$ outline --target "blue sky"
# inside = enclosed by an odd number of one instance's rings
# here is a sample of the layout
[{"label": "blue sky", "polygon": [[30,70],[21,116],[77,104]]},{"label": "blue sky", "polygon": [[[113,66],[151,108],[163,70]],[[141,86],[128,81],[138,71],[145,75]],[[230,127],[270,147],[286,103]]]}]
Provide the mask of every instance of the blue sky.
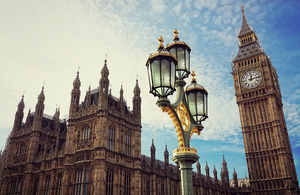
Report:
[{"label": "blue sky", "polygon": [[119,0],[115,1],[63,0],[44,1],[32,0],[24,1],[20,0],[8,1],[0,0],[0,21],[1,25],[0,36],[0,102],[0,149],[4,147],[5,141],[11,130],[17,106],[25,90],[25,118],[30,107],[33,112],[39,94],[45,81],[45,113],[53,115],[59,105],[62,118],[67,118],[72,84],[80,65],[81,100],[90,84],[95,89],[98,85],[106,53],[110,73],[109,77],[113,96],[118,96],[122,84],[128,105],[132,107],[133,90],[137,74],[142,92],[142,154],[150,155],[151,137],[155,140],[157,158],[162,160],[166,141],[170,154],[178,145],[175,131],[170,118],[155,105],[156,99],[149,92],[145,63],[150,53],[156,51],[159,36],[163,37],[166,44],[172,41],[174,28],[178,29],[180,39],[186,42],[191,48],[191,69],[195,71],[198,83],[203,85],[209,93],[209,117],[203,124],[205,128],[200,136],[193,135],[191,146],[197,148],[203,174],[206,160],[212,171],[214,163],[217,169],[219,178],[223,152],[227,161],[231,178],[234,166],[239,178],[243,178],[247,170],[237,104],[236,105],[231,71],[232,51],[234,58],[238,50],[237,29],[239,30],[242,22],[241,3],[245,5],[245,14],[248,21],[252,26],[277,72],[283,98],[284,110],[296,166],[299,179],[300,172],[300,100],[300,78],[299,63],[300,57],[299,44],[300,19],[298,1],[281,1],[253,0],[240,2],[231,0],[202,0],[198,1],[188,0],[184,1],[166,0]]}]

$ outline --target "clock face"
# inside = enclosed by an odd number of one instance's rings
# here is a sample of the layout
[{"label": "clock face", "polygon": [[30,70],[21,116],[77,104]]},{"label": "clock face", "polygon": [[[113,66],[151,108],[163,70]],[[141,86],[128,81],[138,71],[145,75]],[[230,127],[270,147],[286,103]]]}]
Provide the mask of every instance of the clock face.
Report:
[{"label": "clock face", "polygon": [[250,70],[243,74],[242,79],[241,77],[241,82],[244,87],[250,89],[255,87],[258,86],[261,81],[261,76],[260,72],[259,72],[255,70]]}]

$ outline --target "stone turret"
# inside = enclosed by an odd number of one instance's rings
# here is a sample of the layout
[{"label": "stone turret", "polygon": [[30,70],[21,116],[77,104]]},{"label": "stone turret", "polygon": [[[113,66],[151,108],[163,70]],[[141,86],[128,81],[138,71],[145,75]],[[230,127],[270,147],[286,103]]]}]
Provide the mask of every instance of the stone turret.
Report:
[{"label": "stone turret", "polygon": [[235,170],[235,169],[234,167],[233,180],[233,185],[234,187],[238,187],[237,174]]},{"label": "stone turret", "polygon": [[103,69],[102,67],[101,73],[101,77],[99,83],[99,92],[98,107],[101,109],[106,109],[108,104],[108,95],[109,81],[108,77],[109,75],[109,71],[107,65],[107,61],[105,58]]},{"label": "stone turret", "polygon": [[214,167],[213,173],[214,177],[214,181],[215,185],[216,185],[218,181],[217,176],[217,171],[215,167],[215,164]]},{"label": "stone turret", "polygon": [[25,106],[24,101],[24,96],[23,94],[22,98],[17,107],[18,107],[17,111],[16,111],[14,124],[13,131],[17,131],[20,130],[21,126],[22,128],[22,123],[24,114],[24,110]]},{"label": "stone turret", "polygon": [[73,119],[75,117],[76,113],[77,112],[79,108],[80,94],[80,90],[81,82],[79,78],[79,72],[78,70],[77,75],[74,81],[73,82],[73,88],[71,92],[71,100],[69,114],[69,119]]},{"label": "stone turret", "polygon": [[42,121],[44,109],[44,103],[45,97],[44,92],[44,88],[43,86],[41,92],[38,97],[38,101],[35,108],[35,114],[33,124],[33,131],[41,130],[42,125]]},{"label": "stone turret", "polygon": [[140,124],[141,122],[141,99],[140,95],[141,91],[138,84],[138,79],[136,79],[136,84],[133,91],[134,95],[132,102],[133,102],[133,114],[136,119]]},{"label": "stone turret", "polygon": [[225,158],[223,154],[222,170],[220,176],[221,174],[221,181],[222,185],[227,186],[229,186],[229,178],[228,174],[229,174],[227,166],[227,161],[226,163]]},{"label": "stone turret", "polygon": [[151,166],[153,170],[155,170],[155,166],[156,164],[155,160],[156,156],[155,158],[156,148],[154,144],[154,140],[152,138],[152,144],[150,148],[151,156]]}]

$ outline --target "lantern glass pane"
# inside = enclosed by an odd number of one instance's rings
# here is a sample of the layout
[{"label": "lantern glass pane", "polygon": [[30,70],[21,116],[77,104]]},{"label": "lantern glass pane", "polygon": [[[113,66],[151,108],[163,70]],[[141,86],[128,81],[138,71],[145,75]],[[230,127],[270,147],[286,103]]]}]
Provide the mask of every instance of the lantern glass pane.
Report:
[{"label": "lantern glass pane", "polygon": [[170,78],[171,80],[170,75],[171,77],[170,73],[171,69],[170,71],[170,62],[168,60],[164,59],[161,62],[161,74],[162,86],[166,86],[166,87],[170,86]]},{"label": "lantern glass pane", "polygon": [[175,88],[175,74],[176,70],[175,63],[173,62],[171,62],[171,87],[174,88]]},{"label": "lantern glass pane", "polygon": [[174,57],[178,58],[176,56],[176,52],[175,48],[173,48],[169,51]]},{"label": "lantern glass pane", "polygon": [[204,102],[203,94],[200,92],[198,92],[197,95],[197,114],[202,116],[204,115],[204,111],[203,100]]},{"label": "lantern glass pane", "polygon": [[207,95],[206,94],[202,95],[204,96],[204,113],[206,117],[208,113],[207,110],[208,112],[207,107]]},{"label": "lantern glass pane", "polygon": [[190,54],[188,50],[186,50],[185,53],[186,57],[185,55],[186,59],[185,57],[186,61],[186,69],[189,73],[190,71]]},{"label": "lantern glass pane", "polygon": [[180,47],[177,49],[177,57],[178,63],[178,67],[177,69],[181,70],[185,70],[185,60],[184,49]]},{"label": "lantern glass pane", "polygon": [[188,103],[190,111],[192,115],[193,116],[197,114],[196,109],[196,104],[195,104],[196,102],[195,95],[194,93],[190,93],[189,95],[188,93]]},{"label": "lantern glass pane", "polygon": [[150,65],[148,62],[147,68],[148,72],[148,76],[149,82],[150,90],[152,90],[152,77]]},{"label": "lantern glass pane", "polygon": [[152,72],[153,86],[155,88],[160,86],[160,71],[159,62],[158,60],[154,60],[151,64],[152,71],[150,72]]}]

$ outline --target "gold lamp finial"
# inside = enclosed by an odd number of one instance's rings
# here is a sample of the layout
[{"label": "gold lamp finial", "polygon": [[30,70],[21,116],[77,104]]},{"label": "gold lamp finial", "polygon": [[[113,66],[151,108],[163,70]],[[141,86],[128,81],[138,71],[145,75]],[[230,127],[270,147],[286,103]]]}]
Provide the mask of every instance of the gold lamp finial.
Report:
[{"label": "gold lamp finial", "polygon": [[241,9],[244,14],[244,7],[242,3],[241,4]]},{"label": "gold lamp finial", "polygon": [[158,40],[160,44],[159,43],[159,47],[164,47],[162,43],[165,41],[163,39],[161,35]]},{"label": "gold lamp finial", "polygon": [[195,81],[197,80],[194,78],[196,75],[193,70],[191,74],[192,78],[192,82]]},{"label": "gold lamp finial", "polygon": [[178,29],[174,29],[173,34],[174,32],[174,39],[178,39],[179,38],[178,35],[179,34],[177,30]]}]

